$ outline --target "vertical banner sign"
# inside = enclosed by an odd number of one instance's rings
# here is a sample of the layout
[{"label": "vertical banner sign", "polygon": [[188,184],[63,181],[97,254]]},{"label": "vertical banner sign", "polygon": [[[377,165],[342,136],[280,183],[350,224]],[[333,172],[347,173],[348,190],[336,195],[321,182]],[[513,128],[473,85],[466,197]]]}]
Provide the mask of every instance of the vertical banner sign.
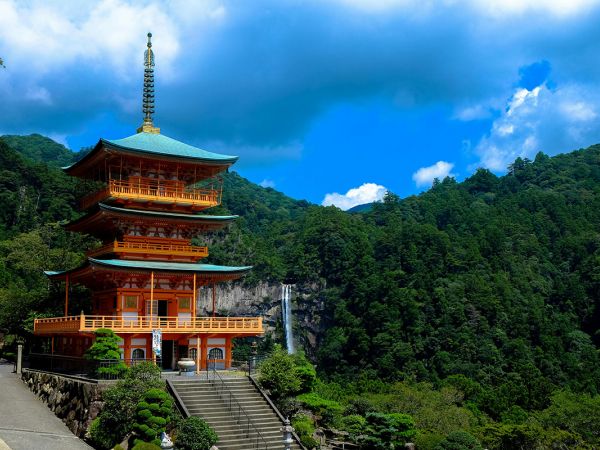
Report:
[{"label": "vertical banner sign", "polygon": [[152,334],[152,349],[157,358],[161,358],[162,338],[162,331],[159,329],[153,329]]}]

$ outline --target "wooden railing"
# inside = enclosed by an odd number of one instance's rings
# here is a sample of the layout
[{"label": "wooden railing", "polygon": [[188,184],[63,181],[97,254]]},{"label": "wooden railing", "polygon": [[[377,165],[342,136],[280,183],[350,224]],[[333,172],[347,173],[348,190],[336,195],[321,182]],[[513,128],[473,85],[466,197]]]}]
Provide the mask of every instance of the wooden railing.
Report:
[{"label": "wooden railing", "polygon": [[149,333],[153,329],[160,329],[164,332],[210,333],[225,333],[229,332],[244,335],[254,335],[263,333],[262,317],[197,317],[193,318],[175,317],[141,316],[134,317],[128,316],[123,317],[117,316],[95,316],[83,315],[77,316],[35,319],[34,324],[34,334],[49,334],[63,332],[78,332],[93,331],[99,328],[109,328],[116,332],[130,333],[143,332]]},{"label": "wooden railing", "polygon": [[110,197],[121,199],[155,202],[160,203],[175,203],[185,205],[208,207],[216,206],[220,204],[221,200],[220,190],[213,188],[208,189],[188,188],[181,183],[176,184],[154,179],[138,177],[136,180],[119,180],[111,179],[106,187],[100,191],[89,195],[85,197],[81,200],[81,208],[85,210],[98,202]]},{"label": "wooden railing", "polygon": [[203,258],[208,256],[208,247],[204,246],[196,246],[176,244],[170,244],[146,242],[115,241],[98,249],[88,252],[88,256],[92,256],[110,253],[126,253],[155,254],[190,257]]}]

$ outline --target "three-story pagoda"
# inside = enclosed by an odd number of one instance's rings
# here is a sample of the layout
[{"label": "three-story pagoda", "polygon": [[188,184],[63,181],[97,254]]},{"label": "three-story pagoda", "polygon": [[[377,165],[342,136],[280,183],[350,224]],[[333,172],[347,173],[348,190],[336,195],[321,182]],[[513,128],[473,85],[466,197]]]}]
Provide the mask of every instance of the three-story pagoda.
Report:
[{"label": "three-story pagoda", "polygon": [[[208,255],[208,247],[192,245],[192,238],[205,231],[218,230],[238,217],[207,215],[202,212],[221,203],[222,183],[219,175],[237,161],[237,157],[209,152],[183,143],[163,135],[153,124],[154,101],[153,56],[149,34],[145,60],[143,124],[135,135],[117,140],[101,139],[93,149],[79,161],[64,169],[66,174],[103,183],[101,189],[82,199],[81,207],[86,214],[67,225],[67,230],[91,234],[104,242],[101,247],[89,253],[86,262],[76,269],[59,272],[46,272],[50,279],[65,282],[64,317],[35,319],[34,335],[51,337],[53,354],[81,356],[93,341],[94,331],[99,328],[111,328],[122,340],[123,359],[149,359],[160,352],[163,368],[174,368],[178,359],[188,356],[196,360],[198,369],[204,367],[208,359],[215,360],[218,366],[229,368],[231,364],[233,337],[263,335],[262,317],[216,317],[216,283],[239,279],[250,267],[233,267],[204,264],[200,261]],[[92,290],[92,315],[73,315],[69,308],[69,285],[79,282]],[[158,329],[163,338],[160,349],[153,350],[152,338]],[[206,304],[201,306],[198,294],[201,288],[213,295],[204,296]],[[198,316],[199,309],[209,313],[207,317]]]}]

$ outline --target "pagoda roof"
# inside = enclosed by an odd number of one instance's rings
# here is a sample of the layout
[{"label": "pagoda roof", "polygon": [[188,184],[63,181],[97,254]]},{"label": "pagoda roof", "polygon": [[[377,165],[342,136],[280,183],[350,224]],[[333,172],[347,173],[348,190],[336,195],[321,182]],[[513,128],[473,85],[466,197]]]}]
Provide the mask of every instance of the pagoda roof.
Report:
[{"label": "pagoda roof", "polygon": [[[149,220],[167,220],[173,222],[190,224],[207,230],[216,229],[220,229],[228,223],[240,217],[236,215],[213,215],[191,214],[136,209],[111,206],[100,202],[93,210],[81,217],[70,222],[65,225],[66,229],[73,231],[82,231],[92,234],[96,233],[94,224],[99,223],[106,223],[106,219],[113,217],[122,217],[127,216],[133,218],[139,218]],[[108,222],[108,228],[102,228],[107,231],[113,228],[112,222]]]},{"label": "pagoda roof", "polygon": [[125,138],[112,140],[101,138],[92,151],[91,151],[78,161],[69,166],[63,167],[64,171],[69,172],[76,171],[79,167],[83,167],[94,160],[100,148],[106,148],[118,152],[137,155],[144,157],[164,159],[172,159],[192,163],[202,163],[211,165],[228,166],[236,162],[239,157],[210,152],[179,141],[164,135],[156,133],[141,132]]},{"label": "pagoda roof", "polygon": [[125,208],[118,207],[107,205],[103,203],[98,204],[100,210],[119,213],[120,214],[143,215],[153,217],[165,217],[177,219],[200,221],[207,221],[228,222],[237,219],[239,215],[227,215],[223,216],[213,215],[188,214],[180,213],[166,212],[151,210],[145,210]]},{"label": "pagoda roof", "polygon": [[224,266],[208,264],[190,263],[129,260],[113,259],[108,259],[104,260],[100,259],[89,258],[84,264],[76,268],[65,271],[46,271],[44,272],[49,278],[60,279],[69,274],[76,274],[84,271],[89,268],[102,268],[119,271],[168,272],[175,272],[194,273],[202,275],[222,275],[237,278],[252,269],[252,266]]}]

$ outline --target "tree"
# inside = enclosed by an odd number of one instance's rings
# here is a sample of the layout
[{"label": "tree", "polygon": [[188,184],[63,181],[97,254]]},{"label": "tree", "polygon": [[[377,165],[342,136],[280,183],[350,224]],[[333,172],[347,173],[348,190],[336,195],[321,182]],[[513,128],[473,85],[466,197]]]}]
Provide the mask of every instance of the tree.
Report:
[{"label": "tree", "polygon": [[210,426],[203,420],[197,417],[188,417],[182,423],[177,433],[175,442],[178,449],[185,450],[209,450],[218,440],[218,436]]},{"label": "tree", "polygon": [[301,390],[302,383],[302,379],[296,369],[295,361],[293,356],[288,354],[281,346],[277,345],[271,355],[261,364],[260,369],[259,382],[261,386],[269,391],[274,400],[278,400],[291,395],[296,394]]},{"label": "tree", "polygon": [[[119,345],[120,339],[112,330],[99,328],[95,333],[96,339],[90,348],[85,351],[85,358],[99,364],[96,370],[96,374],[100,377],[109,376],[120,376],[127,371],[127,367],[121,358]],[[108,364],[106,366],[102,365],[102,361]]]},{"label": "tree", "polygon": [[442,441],[436,446],[435,450],[483,450],[481,444],[474,436],[469,433],[465,431],[456,431],[451,433]]}]

